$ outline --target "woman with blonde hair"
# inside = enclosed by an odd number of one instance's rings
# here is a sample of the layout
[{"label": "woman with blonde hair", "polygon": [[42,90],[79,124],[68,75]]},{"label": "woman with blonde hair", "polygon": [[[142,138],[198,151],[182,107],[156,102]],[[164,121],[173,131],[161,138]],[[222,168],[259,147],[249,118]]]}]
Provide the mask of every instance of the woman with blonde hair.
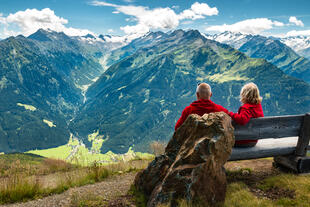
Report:
[{"label": "woman with blonde hair", "polygon": [[[252,118],[264,117],[263,110],[261,104],[262,98],[259,93],[259,89],[258,89],[257,85],[251,82],[243,86],[240,93],[240,100],[243,105],[239,108],[238,113],[229,112],[230,117],[238,124],[243,125],[247,124],[250,120]],[[258,140],[241,140],[235,142],[235,147],[252,147],[256,145],[257,141]]]}]

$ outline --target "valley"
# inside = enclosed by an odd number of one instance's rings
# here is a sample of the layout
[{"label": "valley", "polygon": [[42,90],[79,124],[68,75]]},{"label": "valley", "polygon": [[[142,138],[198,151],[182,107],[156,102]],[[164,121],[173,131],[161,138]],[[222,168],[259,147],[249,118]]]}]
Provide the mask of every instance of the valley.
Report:
[{"label": "valley", "polygon": [[[252,81],[259,86],[263,99],[263,108],[266,116],[307,113],[310,105],[310,85],[306,82],[309,75],[308,60],[299,56],[291,49],[276,41],[271,44],[265,44],[268,39],[259,36],[259,42],[249,42],[252,37],[239,38],[243,44],[236,42],[232,46],[240,45],[237,50],[195,30],[177,30],[169,32],[151,32],[133,40],[107,41],[112,37],[104,36],[96,37],[89,35],[82,37],[72,37],[54,31],[41,29],[28,37],[19,36],[6,39],[0,41],[0,95],[1,99],[0,114],[0,152],[22,152],[36,150],[31,152],[66,155],[70,154],[75,147],[63,148],[77,139],[81,152],[90,153],[96,151],[92,159],[109,160],[118,154],[149,152],[149,146],[152,141],[168,142],[173,132],[174,126],[183,108],[195,100],[195,88],[197,83],[204,81],[210,83],[213,93],[212,100],[230,110],[236,112],[239,106],[239,91],[244,83]],[[89,139],[95,134],[96,139]]]}]

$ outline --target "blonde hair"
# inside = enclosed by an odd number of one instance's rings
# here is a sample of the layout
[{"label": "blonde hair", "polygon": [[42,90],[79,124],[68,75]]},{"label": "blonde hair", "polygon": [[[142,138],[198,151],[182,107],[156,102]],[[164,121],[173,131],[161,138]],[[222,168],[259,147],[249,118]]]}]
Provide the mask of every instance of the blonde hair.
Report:
[{"label": "blonde hair", "polygon": [[258,89],[257,85],[252,82],[243,86],[240,93],[240,100],[243,104],[247,103],[254,104],[260,104],[262,102],[262,98],[259,93],[259,89]]}]

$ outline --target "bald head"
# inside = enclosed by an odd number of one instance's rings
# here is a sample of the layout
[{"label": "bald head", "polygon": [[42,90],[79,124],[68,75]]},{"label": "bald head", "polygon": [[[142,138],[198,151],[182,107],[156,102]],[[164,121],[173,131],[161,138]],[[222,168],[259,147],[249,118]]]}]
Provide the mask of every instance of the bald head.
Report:
[{"label": "bald head", "polygon": [[201,83],[201,85],[200,83],[198,87],[197,85],[196,94],[198,100],[201,99],[205,99],[209,100],[211,98],[212,94],[210,85],[206,83]]}]

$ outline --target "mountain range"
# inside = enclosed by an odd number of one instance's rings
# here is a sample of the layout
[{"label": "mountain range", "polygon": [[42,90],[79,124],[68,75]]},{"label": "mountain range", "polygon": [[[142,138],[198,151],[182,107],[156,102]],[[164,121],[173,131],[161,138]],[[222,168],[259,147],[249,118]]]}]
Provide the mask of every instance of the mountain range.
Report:
[{"label": "mountain range", "polygon": [[[263,59],[251,58],[239,51],[227,45],[206,38],[197,31],[193,30],[187,31],[177,30],[172,33],[164,35],[154,33],[156,42],[139,48],[133,45],[129,45],[121,49],[122,54],[129,54],[110,67],[88,90],[86,94],[88,100],[78,113],[70,127],[87,144],[85,137],[96,130],[106,138],[102,148],[102,152],[113,151],[119,153],[127,152],[129,146],[139,151],[144,151],[151,140],[167,141],[173,132],[174,124],[181,114],[182,109],[195,99],[195,89],[198,82],[204,81],[211,84],[213,93],[212,100],[235,112],[240,105],[238,98],[239,92],[244,82],[253,81],[258,84],[264,99],[263,106],[265,115],[296,114],[308,111],[310,104],[310,88],[308,84],[301,80],[289,76],[272,64]],[[298,101],[298,107],[290,107]],[[143,42],[142,37],[137,43]]]},{"label": "mountain range", "polygon": [[291,36],[287,37],[281,38],[276,38],[278,39],[283,43],[290,47],[300,55],[309,59],[310,59],[310,36]]},{"label": "mountain range", "polygon": [[8,152],[11,151],[23,151],[29,149],[46,147],[48,142],[50,147],[65,143],[68,138],[69,134],[66,123],[66,117],[70,117],[82,102],[82,97],[72,82],[68,80],[69,78],[65,77],[63,71],[57,71],[50,62],[48,56],[40,54],[40,49],[32,40],[21,36],[9,38],[0,42],[0,72],[0,98],[1,102],[0,107],[0,138],[0,151]]},{"label": "mountain range", "polygon": [[[207,38],[196,30],[183,31],[179,30],[167,33],[161,32],[151,32],[141,37],[131,41],[103,35],[97,37],[90,35],[82,37],[70,37],[62,33],[41,29],[28,37],[18,36],[0,40],[0,152],[26,151],[32,149],[40,149],[58,146],[66,143],[71,135],[78,137],[89,147],[87,136],[97,131],[105,137],[101,152],[111,151],[118,153],[127,152],[130,146],[139,151],[148,151],[148,143],[153,140],[167,141],[173,132],[174,125],[184,107],[195,99],[195,87],[198,82],[206,81],[210,83],[214,94],[212,100],[236,112],[240,105],[238,96],[243,83],[253,80],[259,87],[264,98],[263,105],[265,115],[295,114],[308,112],[310,104],[310,84],[285,73],[296,74],[283,67],[280,69],[267,58],[251,58],[244,53],[228,45]],[[294,53],[278,43],[279,50],[289,56]],[[258,45],[264,44],[263,39]]]},{"label": "mountain range", "polygon": [[205,35],[206,37],[229,45],[235,48],[251,57],[256,58],[262,58],[275,65],[286,73],[290,75],[304,80],[310,84],[310,60],[297,54],[295,51],[282,42],[288,41],[284,39],[282,40],[271,37],[266,37],[259,35],[255,35],[238,33],[228,32],[218,34],[212,35]]}]

